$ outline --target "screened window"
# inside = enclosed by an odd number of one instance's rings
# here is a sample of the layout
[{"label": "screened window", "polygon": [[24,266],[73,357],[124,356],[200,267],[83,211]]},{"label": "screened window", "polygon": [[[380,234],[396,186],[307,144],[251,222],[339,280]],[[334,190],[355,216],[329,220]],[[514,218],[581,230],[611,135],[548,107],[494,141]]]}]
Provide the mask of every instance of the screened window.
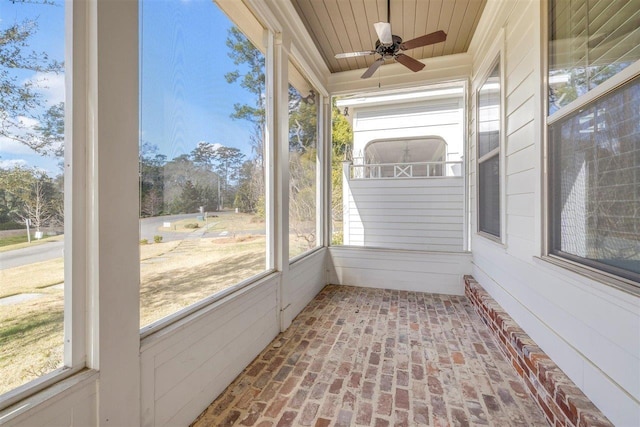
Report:
[{"label": "screened window", "polygon": [[478,182],[478,231],[499,238],[501,234],[500,172],[501,87],[500,74],[500,66],[499,61],[493,68],[489,75],[478,91],[477,102],[477,118],[478,126],[477,130]]},{"label": "screened window", "polygon": [[70,334],[64,332],[64,296],[71,286],[70,271],[66,271],[63,253],[70,242],[70,221],[66,224],[65,205],[70,206],[70,192],[64,192],[65,174],[70,173],[71,157],[65,158],[65,18],[66,1],[58,0],[47,2],[0,2],[0,274],[0,395],[64,366],[72,366]]},{"label": "screened window", "polygon": [[464,180],[462,176],[463,166],[465,114],[464,88],[461,82],[401,90],[355,94],[335,100],[333,111],[332,179],[333,227],[332,244],[376,248],[427,251],[464,251]]},{"label": "screened window", "polygon": [[246,281],[269,268],[267,258],[265,170],[265,62],[262,27],[247,10],[243,20],[252,33],[247,34],[234,25],[213,1],[201,0],[176,2],[147,0],[141,2],[140,91],[140,194],[141,326],[149,325],[192,304]]},{"label": "screened window", "polygon": [[550,1],[549,14],[549,114],[553,113],[607,80],[640,58],[640,9],[638,0],[556,0]]},{"label": "screened window", "polygon": [[551,125],[549,131],[552,166],[551,190],[552,252],[640,282],[640,77],[575,113]]},{"label": "screened window", "polygon": [[353,139],[353,133],[350,118],[349,107],[338,108],[337,104],[338,98],[332,96],[331,103],[331,200],[331,245],[342,245],[344,242],[343,218],[344,220],[343,197],[344,185],[343,181],[344,167],[344,162],[351,158]]},{"label": "screened window", "polygon": [[[566,1],[550,0],[549,5],[549,127],[548,131],[550,168],[549,187],[549,253],[625,279],[640,282],[640,147],[640,78],[637,70],[640,56],[640,9],[637,1]],[[601,89],[598,97],[584,96],[598,85]],[[630,69],[627,81],[619,73],[626,68]]]},{"label": "screened window", "polygon": [[318,105],[320,101],[318,93],[297,68],[290,63],[289,70],[289,213],[289,259],[318,246],[318,211],[317,207],[318,195],[317,189],[318,157]]}]

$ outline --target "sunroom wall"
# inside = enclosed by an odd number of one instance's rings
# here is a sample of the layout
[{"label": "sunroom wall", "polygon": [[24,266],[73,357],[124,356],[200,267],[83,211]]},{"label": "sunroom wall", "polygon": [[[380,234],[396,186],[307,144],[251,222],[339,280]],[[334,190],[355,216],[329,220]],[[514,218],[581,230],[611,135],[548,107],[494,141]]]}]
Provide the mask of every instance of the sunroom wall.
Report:
[{"label": "sunroom wall", "polygon": [[[93,426],[162,426],[189,425],[277,334],[288,326],[292,320],[327,283],[325,271],[327,249],[321,247],[289,263],[287,240],[287,175],[283,173],[288,161],[287,108],[288,62],[293,59],[301,66],[324,100],[328,99],[324,83],[328,75],[319,55],[290,23],[292,8],[256,0],[247,2],[267,30],[264,35],[269,41],[267,84],[272,90],[269,94],[270,111],[268,129],[271,144],[267,155],[271,163],[270,192],[280,205],[267,229],[275,241],[273,255],[277,270],[217,301],[140,339],[137,288],[138,281],[137,200],[138,100],[136,84],[138,77],[138,1],[127,0],[118,2],[81,2],[76,11],[80,16],[74,24],[78,31],[88,30],[88,37],[75,37],[89,55],[86,66],[74,68],[75,73],[86,73],[87,106],[79,116],[87,128],[89,174],[84,182],[94,203],[86,211],[93,239],[88,246],[92,275],[87,286],[89,296],[86,307],[90,317],[87,328],[89,337],[87,370],[62,381],[0,412],[0,425],[33,427],[62,425]],[[217,0],[228,13],[240,13],[237,0]],[[127,224],[127,228],[108,226],[117,220]],[[328,111],[328,104],[323,103],[323,114]]]},{"label": "sunroom wall", "polygon": [[489,0],[470,48],[473,58],[473,73],[470,102],[471,112],[475,111],[477,90],[488,68],[501,50],[504,64],[503,88],[504,94],[504,124],[502,170],[504,237],[502,245],[477,234],[476,185],[476,138],[474,113],[470,114],[469,176],[471,217],[471,245],[473,260],[473,275],[481,284],[606,415],[616,425],[640,425],[640,302],[638,297],[541,260],[543,224],[542,201],[545,194],[543,186],[543,137],[546,127],[542,111],[544,90],[543,44],[545,40],[541,2],[509,2]]}]

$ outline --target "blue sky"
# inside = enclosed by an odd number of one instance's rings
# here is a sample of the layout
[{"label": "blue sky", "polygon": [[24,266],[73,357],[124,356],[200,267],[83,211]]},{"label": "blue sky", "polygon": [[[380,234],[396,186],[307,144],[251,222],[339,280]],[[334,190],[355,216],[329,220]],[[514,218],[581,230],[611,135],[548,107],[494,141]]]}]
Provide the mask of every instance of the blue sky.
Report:
[{"label": "blue sky", "polygon": [[211,0],[147,0],[142,3],[141,100],[141,140],[158,146],[160,152],[170,159],[190,151],[201,141],[216,143],[241,149],[245,154],[250,155],[249,139],[251,126],[248,122],[230,119],[234,103],[254,105],[255,97],[237,84],[228,84],[223,75],[237,68],[227,54],[228,49],[225,43],[228,29],[233,25]]},{"label": "blue sky", "polygon": [[[0,1],[0,28],[4,29],[17,22],[21,22],[26,19],[35,19],[39,29],[29,40],[31,50],[47,52],[52,59],[63,60],[64,56],[64,9],[62,0],[56,0],[54,5],[28,4],[14,3],[10,1]],[[58,160],[52,158],[45,158],[19,143],[5,138],[0,138],[0,167],[9,167],[13,165],[37,166],[53,173],[59,173]],[[14,75],[18,77],[19,81],[36,80],[42,88],[41,92],[46,105],[52,105],[64,100],[64,75],[46,75],[30,72],[15,70]]]},{"label": "blue sky", "polygon": [[[249,141],[251,126],[248,122],[230,119],[234,103],[254,105],[254,96],[240,87],[238,83],[228,84],[223,76],[237,68],[227,54],[226,39],[228,29],[233,25],[211,0],[144,0],[141,7],[141,80],[140,133],[143,141],[156,145],[161,153],[171,159],[182,154],[187,154],[201,141],[216,143],[241,149],[245,154],[250,155]],[[38,51],[45,51],[53,58],[62,60],[64,56],[64,9],[62,0],[56,0],[58,6],[15,4],[9,1],[0,1],[0,29],[26,18],[36,18],[39,26],[38,31],[30,40],[31,47]],[[17,143],[0,139],[0,165],[5,167],[16,163],[43,168],[54,175],[59,171],[57,159],[42,157]],[[47,76],[47,87],[41,91],[48,105],[64,100],[63,76]],[[21,73],[20,79],[34,78],[33,73]]]}]

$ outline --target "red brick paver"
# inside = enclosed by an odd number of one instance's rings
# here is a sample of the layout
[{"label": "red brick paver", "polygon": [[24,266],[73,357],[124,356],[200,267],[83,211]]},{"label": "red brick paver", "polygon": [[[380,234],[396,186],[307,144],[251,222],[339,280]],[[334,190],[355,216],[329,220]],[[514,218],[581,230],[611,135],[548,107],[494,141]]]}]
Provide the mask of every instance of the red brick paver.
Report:
[{"label": "red brick paver", "polygon": [[525,390],[525,385],[497,346],[486,326],[482,323],[465,297],[331,285],[326,287],[299,315],[288,330],[276,338],[210,406],[192,425],[199,427],[240,425],[245,426],[463,426],[476,425],[499,426],[546,426],[544,415]]},{"label": "red brick paver", "polygon": [[[613,427],[613,425],[554,362],[535,343],[481,286],[472,276],[465,276],[465,294],[484,323],[488,325],[497,343],[518,374],[523,380],[530,394],[538,403],[546,417],[549,424],[558,427]],[[525,388],[517,383],[511,383],[512,390],[520,395],[526,393]]]}]

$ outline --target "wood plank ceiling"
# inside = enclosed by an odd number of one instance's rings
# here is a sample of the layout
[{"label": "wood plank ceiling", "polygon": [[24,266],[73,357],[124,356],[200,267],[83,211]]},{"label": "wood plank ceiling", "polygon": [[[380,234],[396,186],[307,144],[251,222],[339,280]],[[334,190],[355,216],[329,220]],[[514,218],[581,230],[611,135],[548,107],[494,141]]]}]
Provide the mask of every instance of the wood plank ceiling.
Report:
[{"label": "wood plank ceiling", "polygon": [[[387,0],[290,0],[294,6],[322,55],[331,72],[338,72],[366,68],[378,57],[374,55],[343,59],[334,59],[335,54],[345,52],[366,51],[374,49],[377,37],[373,24],[382,21],[387,22]],[[446,42],[405,51],[405,53],[417,59],[421,59],[466,52],[487,0],[390,0],[390,12],[392,33],[401,37],[405,41],[439,30],[443,30],[448,34]]]}]

